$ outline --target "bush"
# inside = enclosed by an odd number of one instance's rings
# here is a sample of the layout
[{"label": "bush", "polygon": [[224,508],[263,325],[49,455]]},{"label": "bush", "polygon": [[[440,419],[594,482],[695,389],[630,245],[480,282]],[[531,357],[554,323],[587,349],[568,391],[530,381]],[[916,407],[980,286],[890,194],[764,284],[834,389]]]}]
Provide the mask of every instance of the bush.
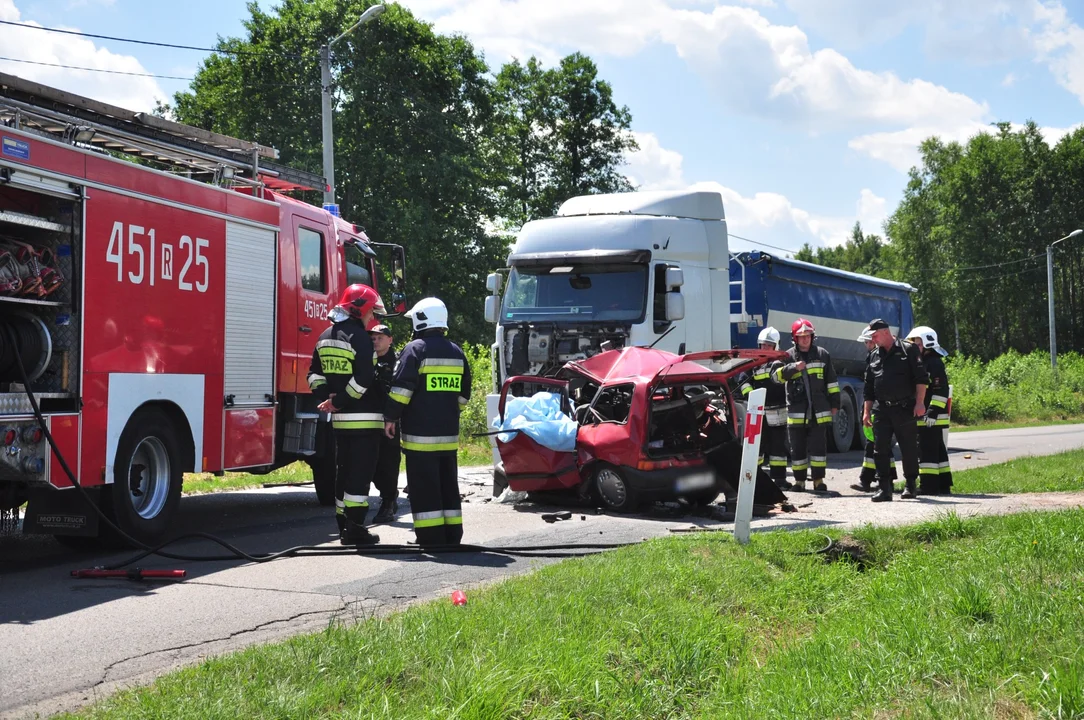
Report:
[{"label": "bush", "polygon": [[946,363],[950,383],[953,387],[953,421],[965,424],[994,421],[1043,420],[1071,418],[1084,414],[1084,356],[1073,352],[1058,356],[1058,373],[1051,368],[1048,352],[1035,351],[1024,356],[1013,350],[985,364],[975,358],[951,357]]},{"label": "bush", "polygon": [[486,395],[490,392],[492,385],[490,348],[482,345],[463,343],[462,348],[468,360],[472,377],[471,397],[460,417],[460,435],[462,440],[477,443],[485,438],[471,438],[473,434],[484,433],[490,430],[486,423]]}]

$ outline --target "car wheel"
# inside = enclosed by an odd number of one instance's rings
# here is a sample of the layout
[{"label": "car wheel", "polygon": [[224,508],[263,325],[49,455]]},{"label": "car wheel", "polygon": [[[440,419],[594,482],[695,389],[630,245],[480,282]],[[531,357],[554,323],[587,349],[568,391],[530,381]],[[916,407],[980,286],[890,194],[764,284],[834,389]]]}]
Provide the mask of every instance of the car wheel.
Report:
[{"label": "car wheel", "polygon": [[630,513],[639,508],[639,500],[638,493],[628,483],[625,477],[617,468],[607,465],[602,465],[595,471],[593,479],[593,486],[596,497],[601,503],[603,507],[618,513]]},{"label": "car wheel", "polygon": [[182,481],[181,454],[177,431],[167,415],[157,408],[148,408],[136,412],[129,421],[120,437],[114,462],[114,480],[108,492],[108,513],[114,523],[132,539],[148,544],[160,542],[168,531],[180,501]]}]

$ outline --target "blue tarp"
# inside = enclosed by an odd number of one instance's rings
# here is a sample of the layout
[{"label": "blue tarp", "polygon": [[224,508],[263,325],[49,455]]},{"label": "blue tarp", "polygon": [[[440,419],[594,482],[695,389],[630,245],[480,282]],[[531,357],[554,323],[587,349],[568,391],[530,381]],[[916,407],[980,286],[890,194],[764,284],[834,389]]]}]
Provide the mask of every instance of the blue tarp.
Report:
[{"label": "blue tarp", "polygon": [[523,433],[544,447],[561,452],[574,452],[578,427],[575,421],[561,411],[561,396],[550,392],[541,392],[525,398],[520,397],[510,398],[506,404],[503,424],[498,417],[493,422],[493,430],[505,431],[497,435],[499,442],[510,442],[516,434],[508,431],[517,430]]}]

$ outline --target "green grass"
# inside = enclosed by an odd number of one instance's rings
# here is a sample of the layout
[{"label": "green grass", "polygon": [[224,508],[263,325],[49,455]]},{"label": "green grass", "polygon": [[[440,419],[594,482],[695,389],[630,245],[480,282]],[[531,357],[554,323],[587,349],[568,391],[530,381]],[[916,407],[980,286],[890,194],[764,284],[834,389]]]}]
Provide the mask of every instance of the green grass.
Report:
[{"label": "green grass", "polygon": [[[210,473],[188,474],[184,476],[183,493],[189,495],[228,491],[262,487],[266,484],[278,485],[282,484],[307,483],[312,481],[311,469],[303,462],[296,462],[263,475],[227,472],[220,478]],[[458,456],[458,463],[460,467],[492,465],[492,457],[488,441],[484,439],[480,441],[473,439],[462,441]],[[405,459],[400,468],[401,472],[405,472]]]},{"label": "green grass", "polygon": [[1042,419],[1023,420],[1011,422],[982,422],[972,425],[952,424],[950,434],[955,433],[985,430],[993,430],[1051,426],[1079,424],[1084,423],[1084,416],[1067,419],[1056,420]]},{"label": "green grass", "polygon": [[183,492],[187,495],[210,493],[261,487],[265,484],[287,484],[312,482],[312,476],[310,468],[302,462],[296,462],[263,475],[227,472],[222,478],[209,473],[185,474],[183,482]]},{"label": "green grass", "polygon": [[210,660],[163,677],[149,687],[123,693],[79,714],[88,718],[358,717],[363,718],[875,718],[1084,717],[1084,510],[965,519],[950,515],[910,528],[862,528],[849,540],[857,557],[834,560],[808,552],[824,543],[814,532],[758,533],[745,548],[723,535],[665,538],[600,556],[565,562],[470,593],[467,607],[453,607],[447,598],[352,627],[333,625],[322,632]]},{"label": "green grass", "polygon": [[989,466],[953,472],[953,492],[959,494],[1022,493],[1057,491],[1075,491],[1084,490],[1084,448],[1048,456],[1029,456]]}]

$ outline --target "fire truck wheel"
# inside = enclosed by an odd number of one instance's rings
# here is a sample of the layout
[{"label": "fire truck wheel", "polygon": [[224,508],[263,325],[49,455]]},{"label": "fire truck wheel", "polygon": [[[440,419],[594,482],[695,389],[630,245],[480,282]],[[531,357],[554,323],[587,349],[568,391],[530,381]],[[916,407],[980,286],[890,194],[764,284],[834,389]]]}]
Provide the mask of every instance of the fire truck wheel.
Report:
[{"label": "fire truck wheel", "polygon": [[635,489],[629,485],[623,474],[615,467],[607,465],[601,465],[594,473],[593,487],[595,494],[604,507],[617,513],[633,513],[639,508],[639,497]]},{"label": "fire truck wheel", "polygon": [[180,500],[182,481],[181,453],[175,427],[166,414],[156,408],[146,408],[136,412],[129,421],[121,435],[114,464],[114,479],[108,498],[107,510],[118,527],[133,538],[149,544],[161,541],[168,530]]},{"label": "fire truck wheel", "polygon": [[317,456],[312,456],[307,462],[311,468],[315,490],[319,504],[326,507],[333,506],[335,502],[335,492],[336,460],[334,452],[334,442],[327,443],[332,450]]}]

